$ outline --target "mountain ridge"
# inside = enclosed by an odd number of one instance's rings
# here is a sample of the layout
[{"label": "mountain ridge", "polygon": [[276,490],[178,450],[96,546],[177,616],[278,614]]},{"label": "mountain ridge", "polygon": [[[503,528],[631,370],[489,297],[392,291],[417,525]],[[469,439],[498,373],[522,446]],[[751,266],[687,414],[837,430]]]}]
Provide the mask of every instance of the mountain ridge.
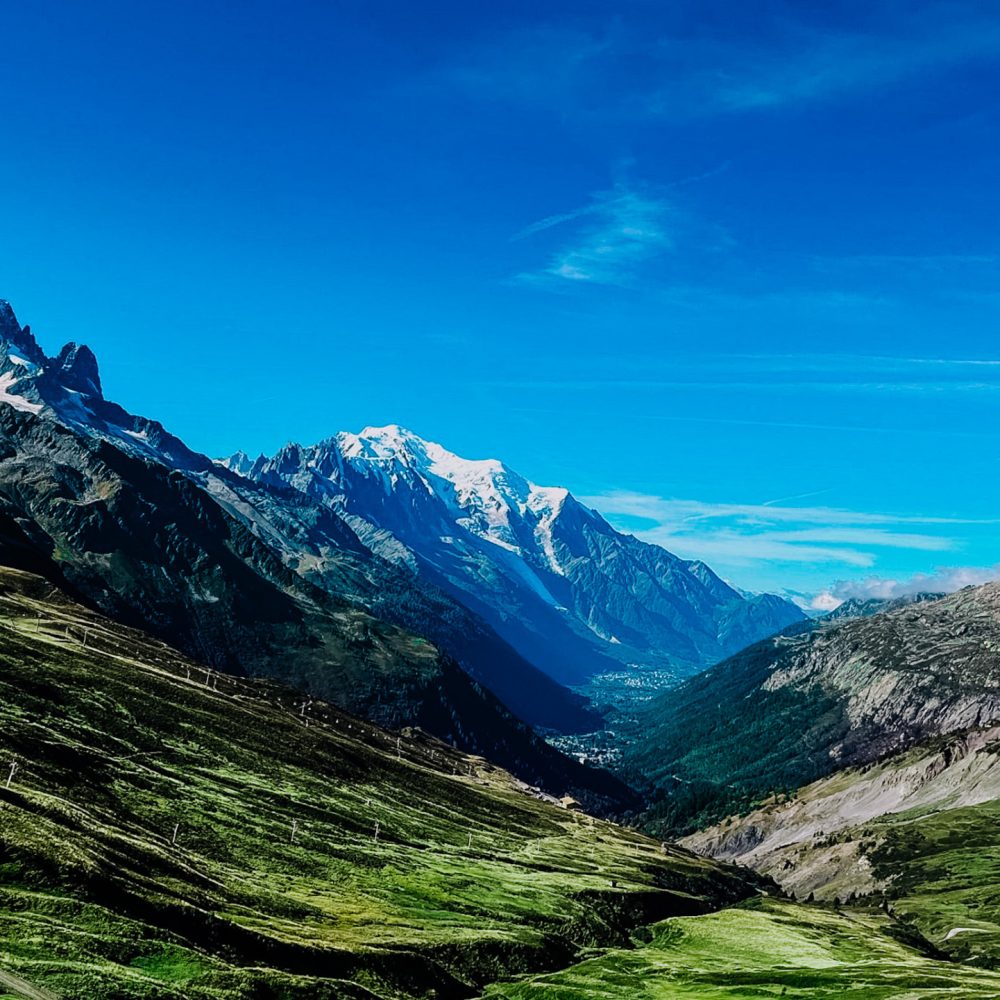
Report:
[{"label": "mountain ridge", "polygon": [[651,781],[655,802],[647,819],[654,828],[686,832],[747,808],[771,793],[791,794],[795,788],[848,766],[862,766],[932,738],[1000,721],[1000,583],[989,583],[935,600],[911,603],[875,615],[816,621],[809,629],[761,641],[651,703],[641,722],[641,734],[627,752],[631,775]]},{"label": "mountain ridge", "polygon": [[261,483],[292,485],[338,512],[373,551],[410,569],[474,608],[523,654],[563,683],[583,684],[596,674],[620,670],[623,665],[660,668],[672,662],[683,675],[805,617],[798,608],[776,595],[745,596],[724,582],[702,561],[681,559],[666,550],[615,530],[598,512],[584,505],[566,488],[539,486],[496,459],[468,460],[396,424],[336,434],[312,446],[288,444],[272,456],[253,459],[241,452],[221,461],[228,468]]},{"label": "mountain ridge", "polygon": [[[146,627],[217,667],[240,673],[268,673],[389,725],[420,724],[442,737],[507,764],[529,782],[564,791],[620,807],[632,800],[630,791],[607,774],[583,767],[548,747],[494,696],[491,682],[505,682],[529,709],[537,700],[535,722],[577,726],[598,724],[582,699],[553,683],[454,600],[421,587],[370,552],[332,511],[291,490],[279,495],[231,473],[191,450],[156,422],[132,415],[102,398],[83,349],[71,348],[49,360],[6,311],[2,322],[12,338],[0,342],[0,371],[11,405],[0,405],[0,534],[16,560],[126,623]],[[420,634],[425,624],[467,657],[468,670]],[[66,364],[95,391],[87,394],[59,381]]]}]

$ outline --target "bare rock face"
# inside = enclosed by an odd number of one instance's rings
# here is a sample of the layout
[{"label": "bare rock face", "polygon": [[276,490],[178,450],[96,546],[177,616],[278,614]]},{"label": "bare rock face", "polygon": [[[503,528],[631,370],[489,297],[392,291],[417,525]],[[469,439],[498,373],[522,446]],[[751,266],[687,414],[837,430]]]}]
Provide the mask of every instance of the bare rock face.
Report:
[{"label": "bare rock face", "polygon": [[63,347],[55,360],[55,366],[58,370],[60,380],[64,386],[78,392],[93,396],[102,397],[103,395],[96,357],[89,347],[70,342]]},{"label": "bare rock face", "polygon": [[843,704],[849,727],[842,743],[830,747],[833,757],[844,763],[866,762],[929,737],[987,724],[1000,718],[1000,584],[988,584],[979,588],[970,588],[940,600],[822,628],[802,642],[802,649],[784,660],[763,685],[766,691],[789,686],[800,690],[816,684],[837,695]]}]

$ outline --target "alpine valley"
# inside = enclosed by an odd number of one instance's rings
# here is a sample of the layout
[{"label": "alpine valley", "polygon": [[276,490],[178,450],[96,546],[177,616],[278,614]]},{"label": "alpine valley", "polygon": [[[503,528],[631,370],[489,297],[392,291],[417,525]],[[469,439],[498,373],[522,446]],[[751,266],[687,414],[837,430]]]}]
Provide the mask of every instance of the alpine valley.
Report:
[{"label": "alpine valley", "polygon": [[669,998],[987,998],[1000,992],[1000,584],[892,601],[854,601],[815,621],[780,596],[743,594],[707,567],[617,530],[563,488],[538,486],[497,460],[467,460],[394,424],[284,448],[272,456],[210,459],[161,426],[105,399],[95,355],[73,342],[49,357],[4,301],[0,322],[0,999],[321,1000]]}]

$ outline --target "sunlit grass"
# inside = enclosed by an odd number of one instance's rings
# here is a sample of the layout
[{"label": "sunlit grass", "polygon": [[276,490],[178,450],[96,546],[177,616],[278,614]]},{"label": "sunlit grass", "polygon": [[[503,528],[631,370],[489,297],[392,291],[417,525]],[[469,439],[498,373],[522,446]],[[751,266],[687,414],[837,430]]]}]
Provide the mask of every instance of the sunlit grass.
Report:
[{"label": "sunlit grass", "polygon": [[66,996],[187,998],[351,996],[362,986],[386,997],[458,992],[467,995],[497,976],[569,962],[582,945],[623,943],[629,928],[669,913],[700,913],[754,891],[748,881],[718,866],[610,824],[548,805],[524,793],[507,774],[417,732],[390,735],[317,701],[303,711],[303,699],[275,685],[212,674],[138,633],[118,628],[65,601],[31,578],[0,570],[0,966]]},{"label": "sunlit grass", "polygon": [[558,973],[491,987],[485,994],[490,1000],[679,1000],[746,1000],[771,997],[810,998],[842,997],[851,1000],[927,1000],[946,997],[955,1000],[994,997],[1000,993],[1000,974],[932,960],[889,936],[892,921],[881,915],[835,910],[771,900],[758,900],[698,918],[674,918],[656,925],[649,941],[632,950],[616,950]]}]

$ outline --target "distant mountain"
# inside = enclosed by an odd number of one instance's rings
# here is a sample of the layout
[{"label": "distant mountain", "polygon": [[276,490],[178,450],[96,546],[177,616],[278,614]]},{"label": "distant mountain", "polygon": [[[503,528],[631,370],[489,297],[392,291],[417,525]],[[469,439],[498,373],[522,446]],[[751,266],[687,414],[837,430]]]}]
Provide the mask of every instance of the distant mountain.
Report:
[{"label": "distant mountain", "polygon": [[842,767],[865,764],[939,736],[1000,721],[1000,584],[988,584],[937,600],[917,603],[872,616],[827,620],[804,632],[766,640],[721,663],[650,703],[635,743],[626,749],[627,772],[650,782],[654,804],[647,818],[652,827],[665,831],[687,831],[743,809],[770,793],[786,793]]},{"label": "distant mountain", "polygon": [[621,669],[623,664],[661,667],[666,661],[689,673],[806,617],[793,603],[771,595],[745,596],[726,584],[702,562],[682,560],[664,549],[613,529],[604,518],[575,499],[565,488],[537,486],[498,460],[466,460],[395,425],[339,435],[312,447],[289,445],[272,457],[252,460],[240,452],[224,462],[229,469],[271,487],[290,486],[318,500],[341,516],[371,550],[453,595],[481,615],[522,654],[562,683],[581,684],[597,674]]},{"label": "distant mountain", "polygon": [[0,560],[40,573],[122,622],[151,631],[211,665],[236,673],[268,674],[387,725],[419,725],[469,751],[484,754],[534,784],[618,806],[631,800],[626,789],[608,775],[577,765],[550,748],[508,712],[492,691],[506,689],[531,722],[553,725],[595,725],[580,699],[531,666],[470,611],[373,554],[333,511],[297,491],[266,489],[196,454],[156,422],[132,415],[103,397],[96,362],[88,349],[71,344],[49,359],[6,304],[0,304]]},{"label": "distant mountain", "polygon": [[923,602],[937,600],[947,595],[943,593],[929,592],[919,592],[914,594],[893,598],[866,598],[852,597],[844,601],[836,608],[823,615],[823,620],[831,620],[860,617],[865,617]]}]

